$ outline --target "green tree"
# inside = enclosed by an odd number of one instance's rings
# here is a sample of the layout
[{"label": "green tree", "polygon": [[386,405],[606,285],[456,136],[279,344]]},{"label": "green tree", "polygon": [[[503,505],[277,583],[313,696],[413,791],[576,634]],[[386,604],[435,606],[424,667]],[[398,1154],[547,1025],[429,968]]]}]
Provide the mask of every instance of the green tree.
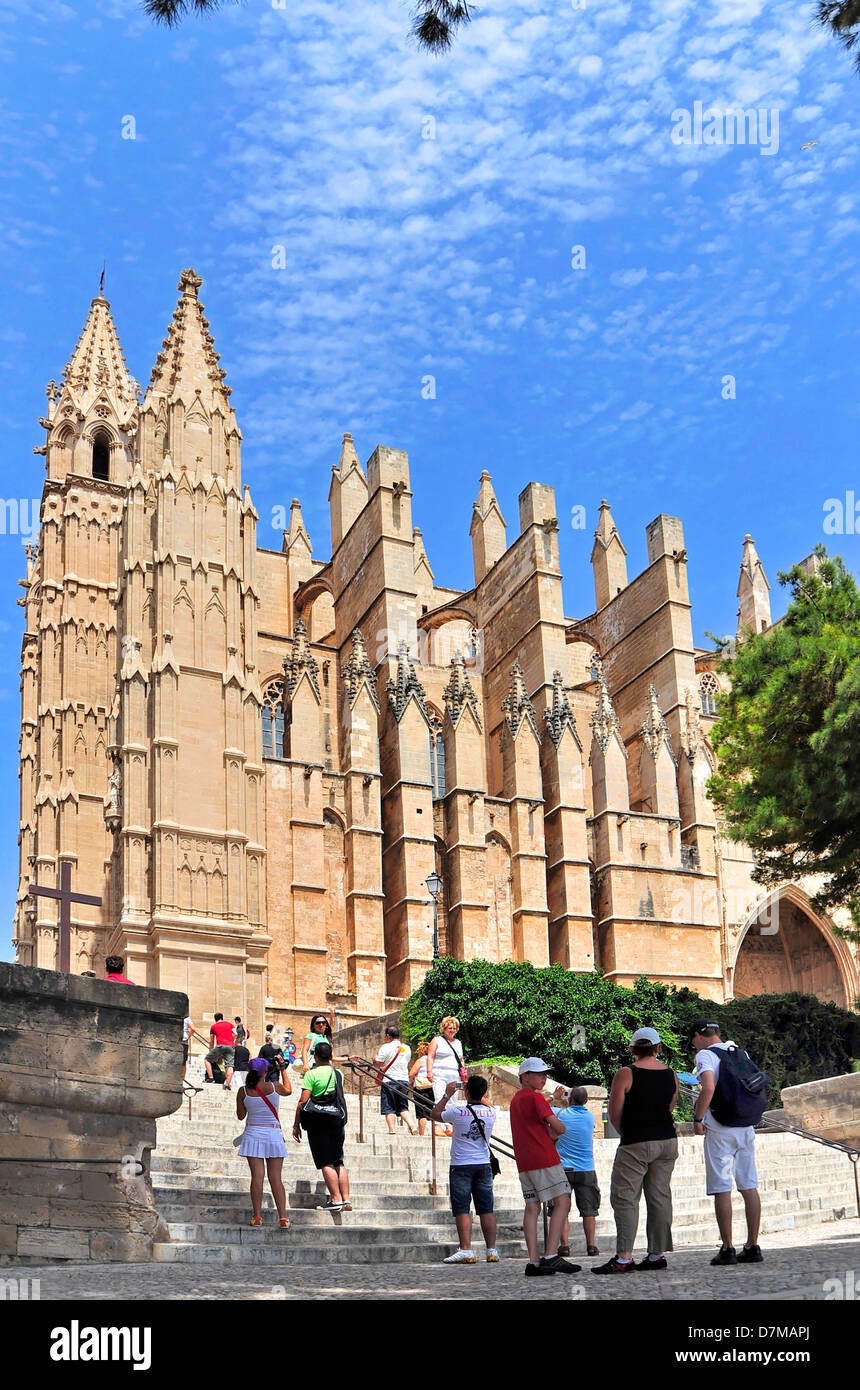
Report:
[{"label": "green tree", "polygon": [[[418,0],[413,16],[412,31],[421,47],[430,52],[440,52],[450,48],[456,30],[462,25],[470,22],[472,17],[471,9],[467,0]],[[223,0],[143,0],[143,8],[150,17],[170,27],[174,26],[191,13],[210,13],[222,7]]]},{"label": "green tree", "polygon": [[722,701],[711,739],[720,765],[708,783],[708,794],[726,819],[729,837],[749,844],[755,856],[753,879],[770,887],[806,874],[824,876],[814,904],[822,910],[845,904],[855,912],[860,888],[860,592],[840,558],[829,558],[823,546],[818,546],[816,572],[798,566],[778,577],[793,593],[785,619],[766,633],[749,635],[723,666],[732,686]]},{"label": "green tree", "polygon": [[[860,0],[819,0],[817,7],[817,22],[828,30],[842,43],[849,53],[853,53],[860,39]],[[860,67],[860,52],[855,57],[855,65]]]}]

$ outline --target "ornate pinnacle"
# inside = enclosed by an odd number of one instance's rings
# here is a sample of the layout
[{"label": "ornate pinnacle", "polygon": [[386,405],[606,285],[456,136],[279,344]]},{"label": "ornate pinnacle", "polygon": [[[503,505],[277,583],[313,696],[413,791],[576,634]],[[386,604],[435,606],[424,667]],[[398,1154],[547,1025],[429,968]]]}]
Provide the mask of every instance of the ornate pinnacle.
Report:
[{"label": "ornate pinnacle", "polygon": [[581,744],[570,705],[565,691],[561,672],[556,669],[553,673],[553,696],[552,707],[545,709],[544,717],[548,733],[555,747],[558,748],[565,729],[569,728],[577,745],[581,749]]},{"label": "ornate pinnacle", "polygon": [[386,686],[390,706],[399,723],[410,699],[415,699],[429,725],[431,718],[426,707],[424,690],[416,674],[414,663],[409,659],[407,643],[401,640],[398,647],[397,672],[396,681],[390,677]]},{"label": "ornate pinnacle", "polygon": [[660,707],[656,690],[653,684],[649,687],[648,698],[648,713],[645,721],[641,727],[641,733],[644,741],[654,759],[658,757],[661,747],[665,745],[674,761],[669,732]]},{"label": "ornate pinnacle", "polygon": [[591,723],[594,737],[604,754],[614,733],[620,737],[620,727],[618,718],[609,693],[605,675],[601,664],[597,671],[598,690],[596,707],[591,716]]},{"label": "ornate pinnacle", "polygon": [[693,764],[702,744],[702,733],[699,715],[699,702],[693,689],[688,687],[685,699],[685,726],[681,741],[683,750],[689,762]]},{"label": "ornate pinnacle", "polygon": [[463,657],[461,651],[456,651],[451,661],[451,671],[448,685],[444,692],[443,699],[452,723],[455,727],[466,706],[470,707],[480,731],[481,726],[477,696],[466,672]]},{"label": "ornate pinnacle", "polygon": [[342,669],[343,678],[351,706],[357,697],[361,685],[364,681],[378,714],[380,706],[376,690],[374,670],[369,660],[361,628],[356,627],[352,634],[352,647],[349,658]]},{"label": "ornate pinnacle", "polygon": [[537,738],[540,738],[537,721],[532,703],[525,686],[523,672],[519,660],[516,660],[511,668],[511,684],[510,691],[501,702],[503,711],[511,734],[515,736],[524,721],[528,721]]},{"label": "ornate pinnacle", "polygon": [[303,674],[307,674],[318,700],[321,700],[318,678],[319,667],[311,651],[305,621],[299,616],[296,620],[292,641],[293,645],[290,657],[286,658],[283,665],[287,690],[291,699]]}]

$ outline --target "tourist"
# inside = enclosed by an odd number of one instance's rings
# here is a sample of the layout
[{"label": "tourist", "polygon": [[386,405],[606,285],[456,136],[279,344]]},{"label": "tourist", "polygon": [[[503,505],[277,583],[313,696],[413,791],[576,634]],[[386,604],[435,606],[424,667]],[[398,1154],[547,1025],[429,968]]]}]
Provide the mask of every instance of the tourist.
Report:
[{"label": "tourist", "polygon": [[[586,1106],[588,1094],[584,1086],[575,1086],[568,1091],[559,1086],[554,1093],[553,1112],[564,1126],[564,1133],[557,1137],[557,1150],[566,1174],[582,1220],[588,1255],[595,1256],[600,1253],[596,1243],[596,1220],[600,1205],[600,1191],[594,1166],[593,1149],[594,1117]],[[569,1221],[565,1220],[561,1237],[560,1254],[569,1255]]]},{"label": "tourist", "polygon": [[[612,1171],[610,1198],[616,1225],[616,1254],[604,1265],[592,1267],[592,1274],[624,1274],[638,1270],[657,1270],[667,1268],[664,1252],[673,1250],[671,1231],[672,1215],[671,1176],[679,1153],[673,1116],[678,1090],[677,1076],[657,1056],[661,1038],[655,1029],[646,1026],[634,1032],[631,1039],[632,1064],[620,1068],[613,1078],[609,1100],[609,1120],[620,1136]],[[647,1217],[647,1256],[636,1265],[633,1261],[633,1249],[638,1225],[640,1200],[644,1188]]]},{"label": "tourist", "polygon": [[472,1224],[471,1205],[473,1200],[485,1242],[487,1262],[498,1262],[499,1256],[496,1246],[497,1225],[494,1210],[493,1174],[488,1142],[496,1119],[496,1110],[482,1102],[487,1090],[487,1081],[481,1076],[471,1076],[464,1085],[464,1100],[454,1101],[459,1085],[456,1081],[448,1084],[445,1095],[434,1108],[431,1118],[443,1120],[451,1125],[453,1134],[450,1157],[449,1184],[450,1199],[459,1239],[459,1249],[443,1261],[448,1264],[474,1264],[478,1261],[472,1249]]},{"label": "tourist", "polygon": [[[233,1072],[235,1081],[239,1087],[246,1085],[246,1079],[251,1059],[250,1050],[242,1043],[237,1043],[234,1048]],[[280,1072],[277,1079],[281,1080]]]},{"label": "tourist", "polygon": [[193,1032],[193,1022],[191,1016],[187,1014],[183,1021],[183,1054],[182,1077],[186,1075],[187,1062],[189,1053],[190,1039]]},{"label": "tourist", "polygon": [[[409,1073],[409,1083],[412,1089],[414,1109],[417,1121],[419,1137],[425,1134],[427,1122],[434,1105],[432,1084],[427,1080],[427,1054],[429,1045],[426,1041],[418,1044]],[[437,1136],[445,1133],[444,1126],[436,1125]]]},{"label": "tourist", "polygon": [[[347,1112],[343,1089],[343,1074],[332,1066],[332,1048],[329,1042],[319,1042],[314,1049],[314,1065],[305,1072],[302,1078],[302,1089],[294,1121],[293,1138],[301,1143],[301,1127],[305,1127],[315,1167],[321,1171],[329,1197],[321,1209],[331,1211],[351,1211],[349,1181],[343,1158],[345,1127]],[[311,1101],[315,1109],[309,1112],[304,1108]]]},{"label": "tourist", "polygon": [[[716,1217],[721,1239],[721,1249],[709,1263],[715,1266],[762,1262],[763,1256],[758,1242],[761,1214],[754,1149],[755,1139],[754,1123],[731,1124],[732,1119],[743,1121],[744,1117],[721,1111],[722,1122],[716,1119],[712,1107],[719,1077],[721,1060],[735,1043],[720,1041],[720,1026],[701,1018],[691,1026],[691,1045],[696,1050],[695,1067],[700,1089],[694,1108],[694,1133],[703,1135],[707,1194],[714,1196]],[[747,1236],[741,1252],[734,1249],[732,1238],[732,1187],[733,1179],[744,1202]]]},{"label": "tourist", "polygon": [[[579,1272],[581,1266],[570,1263],[559,1254],[562,1230],[570,1209],[570,1186],[555,1146],[555,1139],[564,1132],[564,1125],[554,1114],[547,1100],[542,1094],[549,1068],[541,1059],[532,1057],[524,1060],[519,1067],[521,1087],[510,1102],[510,1118],[513,1146],[525,1204],[523,1227],[529,1258],[524,1273],[529,1276]],[[544,1257],[538,1255],[538,1220],[542,1202],[553,1203]]]},{"label": "tourist", "polygon": [[264,1176],[266,1172],[278,1214],[280,1229],[289,1228],[286,1212],[286,1195],[282,1178],[282,1169],[286,1148],[278,1114],[279,1098],[291,1095],[290,1081],[285,1076],[283,1082],[269,1083],[265,1078],[266,1064],[264,1059],[250,1060],[245,1085],[238,1090],[236,1104],[237,1118],[247,1120],[238,1148],[238,1154],[247,1159],[251,1174],[252,1226],[262,1226],[262,1200]]},{"label": "tourist", "polygon": [[311,1019],[309,1029],[302,1042],[301,1066],[304,1071],[313,1065],[312,1055],[318,1043],[332,1043],[332,1031],[328,1018],[323,1014],[316,1014]]},{"label": "tourist", "polygon": [[114,982],[130,984],[135,983],[124,974],[124,959],[119,956],[107,956],[105,963],[106,970],[105,979]]},{"label": "tourist", "polygon": [[409,1065],[411,1057],[411,1048],[402,1041],[399,1028],[391,1024],[385,1031],[385,1041],[380,1047],[374,1062],[380,1068],[382,1077],[380,1087],[381,1114],[385,1117],[389,1133],[394,1135],[396,1118],[406,1125],[411,1135],[415,1133],[408,1118],[409,1098]]},{"label": "tourist", "polygon": [[240,1017],[236,1015],[234,1022],[235,1042],[239,1044],[250,1041],[250,1035],[245,1028]]},{"label": "tourist", "polygon": [[440,1034],[433,1038],[428,1049],[427,1077],[433,1086],[435,1104],[445,1096],[448,1085],[455,1080],[459,1084],[467,1079],[462,1044],[455,1039],[460,1027],[459,1018],[448,1016],[442,1019],[440,1026]]},{"label": "tourist", "polygon": [[222,1013],[216,1012],[210,1030],[210,1051],[205,1055],[204,1062],[209,1082],[214,1081],[212,1063],[223,1064],[225,1069],[224,1090],[230,1091],[233,1072],[234,1049],[233,1042],[233,1023],[224,1020]]},{"label": "tourist", "polygon": [[265,1030],[264,1041],[259,1050],[258,1057],[266,1061],[268,1066],[266,1081],[273,1083],[279,1078],[286,1066],[281,1048],[274,1040],[274,1025],[267,1024]]}]

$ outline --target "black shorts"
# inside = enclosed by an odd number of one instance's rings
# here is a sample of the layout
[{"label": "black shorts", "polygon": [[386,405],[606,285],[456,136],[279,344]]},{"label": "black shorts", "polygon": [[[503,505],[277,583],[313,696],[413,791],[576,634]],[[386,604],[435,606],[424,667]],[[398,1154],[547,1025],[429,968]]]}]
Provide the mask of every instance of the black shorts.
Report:
[{"label": "black shorts", "polygon": [[343,1154],[345,1129],[343,1125],[331,1123],[325,1120],[321,1123],[314,1123],[306,1132],[313,1160],[317,1170],[327,1166],[339,1168],[344,1165]]},{"label": "black shorts", "polygon": [[565,1173],[570,1184],[580,1217],[598,1216],[601,1197],[596,1172],[592,1170],[584,1170],[580,1171],[566,1168]]},{"label": "black shorts", "polygon": [[422,1090],[413,1088],[413,1103],[415,1114],[418,1119],[428,1119],[434,1107],[434,1094],[432,1086]]}]

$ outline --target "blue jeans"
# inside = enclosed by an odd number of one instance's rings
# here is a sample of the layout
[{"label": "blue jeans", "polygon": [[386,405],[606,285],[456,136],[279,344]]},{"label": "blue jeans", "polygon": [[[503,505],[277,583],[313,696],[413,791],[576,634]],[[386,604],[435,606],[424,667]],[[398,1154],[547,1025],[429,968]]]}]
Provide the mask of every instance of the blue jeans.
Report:
[{"label": "blue jeans", "polygon": [[493,1180],[490,1164],[484,1164],[451,1166],[449,1172],[449,1189],[453,1216],[470,1215],[470,1201],[474,1200],[475,1213],[479,1216],[493,1214],[494,1204]]}]

